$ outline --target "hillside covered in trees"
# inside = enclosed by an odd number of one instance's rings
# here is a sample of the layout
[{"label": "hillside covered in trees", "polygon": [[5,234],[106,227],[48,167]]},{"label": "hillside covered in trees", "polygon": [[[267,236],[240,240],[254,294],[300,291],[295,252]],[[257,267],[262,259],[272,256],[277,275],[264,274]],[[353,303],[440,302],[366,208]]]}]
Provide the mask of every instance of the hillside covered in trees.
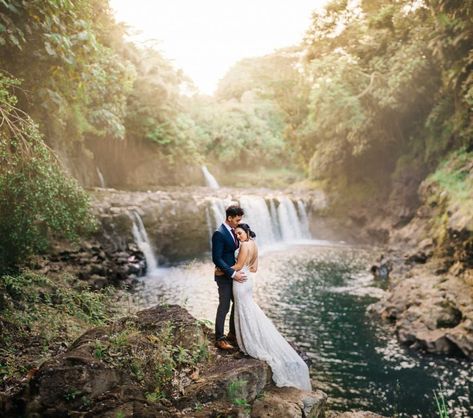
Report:
[{"label": "hillside covered in trees", "polygon": [[[84,229],[86,199],[79,187],[97,186],[102,174],[108,186],[131,189],[202,183],[200,164],[209,164],[216,173],[224,172],[229,163],[236,168],[232,184],[271,186],[283,167],[283,185],[297,181],[305,187],[324,189],[342,207],[356,203],[378,209],[386,203],[402,214],[398,222],[408,222],[419,202],[417,187],[427,176],[446,189],[456,203],[471,209],[472,110],[473,96],[472,60],[472,8],[469,3],[444,0],[420,1],[332,1],[321,11],[314,13],[303,43],[261,57],[245,59],[235,64],[220,82],[215,97],[181,94],[196,89],[182,71],[175,68],[153,45],[136,45],[126,40],[126,28],[115,20],[107,1],[96,0],[31,2],[22,0],[5,0],[0,6],[0,97],[2,147],[0,177],[2,237],[21,240],[29,226],[19,224],[14,232],[10,219],[21,219],[23,210],[39,236],[47,228],[74,236],[74,230]],[[259,176],[238,177],[238,170]],[[74,180],[61,176],[64,169]],[[53,166],[56,178],[49,177]]]},{"label": "hillside covered in trees", "polygon": [[260,58],[245,59],[235,65],[221,81],[215,97],[182,95],[183,87],[193,84],[151,45],[137,46],[127,41],[124,26],[115,20],[106,1],[59,1],[29,2],[17,0],[2,3],[0,34],[3,91],[18,98],[17,107],[28,114],[37,125],[44,140],[57,154],[71,174],[87,187],[98,184],[97,167],[113,186],[136,186],[141,172],[146,170],[155,184],[180,184],[186,181],[182,171],[183,162],[199,165],[202,161],[216,166],[235,160],[247,167],[261,164],[268,167],[284,164],[332,187],[341,187],[364,183],[375,194],[414,161],[418,178],[434,171],[447,154],[455,151],[468,153],[471,147],[471,8],[468,3],[445,1],[333,1],[321,12],[315,12],[303,43]]}]

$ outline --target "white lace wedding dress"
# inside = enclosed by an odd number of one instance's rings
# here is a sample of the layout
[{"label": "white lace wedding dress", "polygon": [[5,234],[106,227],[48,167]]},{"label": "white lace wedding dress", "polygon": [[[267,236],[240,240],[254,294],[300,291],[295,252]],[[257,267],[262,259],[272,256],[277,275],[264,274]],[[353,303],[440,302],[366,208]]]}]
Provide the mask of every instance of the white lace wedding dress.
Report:
[{"label": "white lace wedding dress", "polygon": [[[234,317],[237,342],[242,351],[250,356],[267,362],[271,368],[273,380],[278,387],[288,386],[310,391],[311,385],[308,366],[279,332],[271,321],[253,300],[253,281],[255,274],[249,271],[249,267],[245,265],[242,270],[246,273],[247,279],[244,283],[233,281],[233,291],[235,312]],[[235,258],[239,257],[237,249]]]}]

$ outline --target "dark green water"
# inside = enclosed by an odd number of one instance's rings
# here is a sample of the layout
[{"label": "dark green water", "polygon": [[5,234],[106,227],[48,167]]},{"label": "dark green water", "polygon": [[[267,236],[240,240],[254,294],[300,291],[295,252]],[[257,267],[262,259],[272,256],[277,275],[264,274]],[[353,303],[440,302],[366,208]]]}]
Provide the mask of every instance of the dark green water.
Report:
[{"label": "dark green water", "polygon": [[[452,358],[448,359],[420,354],[399,347],[391,328],[366,315],[366,307],[380,298],[383,291],[367,272],[372,258],[369,251],[345,247],[304,246],[268,253],[262,256],[255,286],[255,299],[287,339],[294,341],[306,351],[312,360],[312,376],[316,385],[328,394],[331,408],[339,410],[359,409],[370,410],[387,416],[416,417],[438,417],[432,390],[441,390],[449,406],[451,417],[473,417],[473,409],[470,398],[473,388],[472,361]],[[178,303],[188,308],[196,317],[213,321],[217,304],[217,290],[212,278],[212,266],[209,262],[196,261],[179,266],[159,270],[155,276],[143,279],[143,286],[136,295],[139,305],[148,306],[157,302]]]}]

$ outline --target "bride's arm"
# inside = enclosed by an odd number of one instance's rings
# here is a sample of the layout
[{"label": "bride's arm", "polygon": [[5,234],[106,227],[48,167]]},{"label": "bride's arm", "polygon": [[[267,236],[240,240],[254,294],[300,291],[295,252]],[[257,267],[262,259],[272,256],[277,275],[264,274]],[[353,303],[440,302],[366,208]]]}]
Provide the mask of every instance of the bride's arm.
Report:
[{"label": "bride's arm", "polygon": [[238,257],[236,264],[231,267],[233,269],[237,271],[242,269],[246,260],[249,251],[247,246],[245,242],[240,244],[240,249]]}]

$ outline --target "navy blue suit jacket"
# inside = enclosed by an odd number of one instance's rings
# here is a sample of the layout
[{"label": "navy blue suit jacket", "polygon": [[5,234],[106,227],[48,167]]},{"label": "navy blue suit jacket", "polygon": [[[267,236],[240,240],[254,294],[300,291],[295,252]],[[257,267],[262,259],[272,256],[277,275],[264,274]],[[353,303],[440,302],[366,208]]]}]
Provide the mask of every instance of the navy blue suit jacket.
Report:
[{"label": "navy blue suit jacket", "polygon": [[235,251],[237,248],[234,240],[231,234],[223,224],[212,234],[212,259],[214,263],[225,275],[225,277],[231,278],[235,270],[230,267],[235,264]]}]

